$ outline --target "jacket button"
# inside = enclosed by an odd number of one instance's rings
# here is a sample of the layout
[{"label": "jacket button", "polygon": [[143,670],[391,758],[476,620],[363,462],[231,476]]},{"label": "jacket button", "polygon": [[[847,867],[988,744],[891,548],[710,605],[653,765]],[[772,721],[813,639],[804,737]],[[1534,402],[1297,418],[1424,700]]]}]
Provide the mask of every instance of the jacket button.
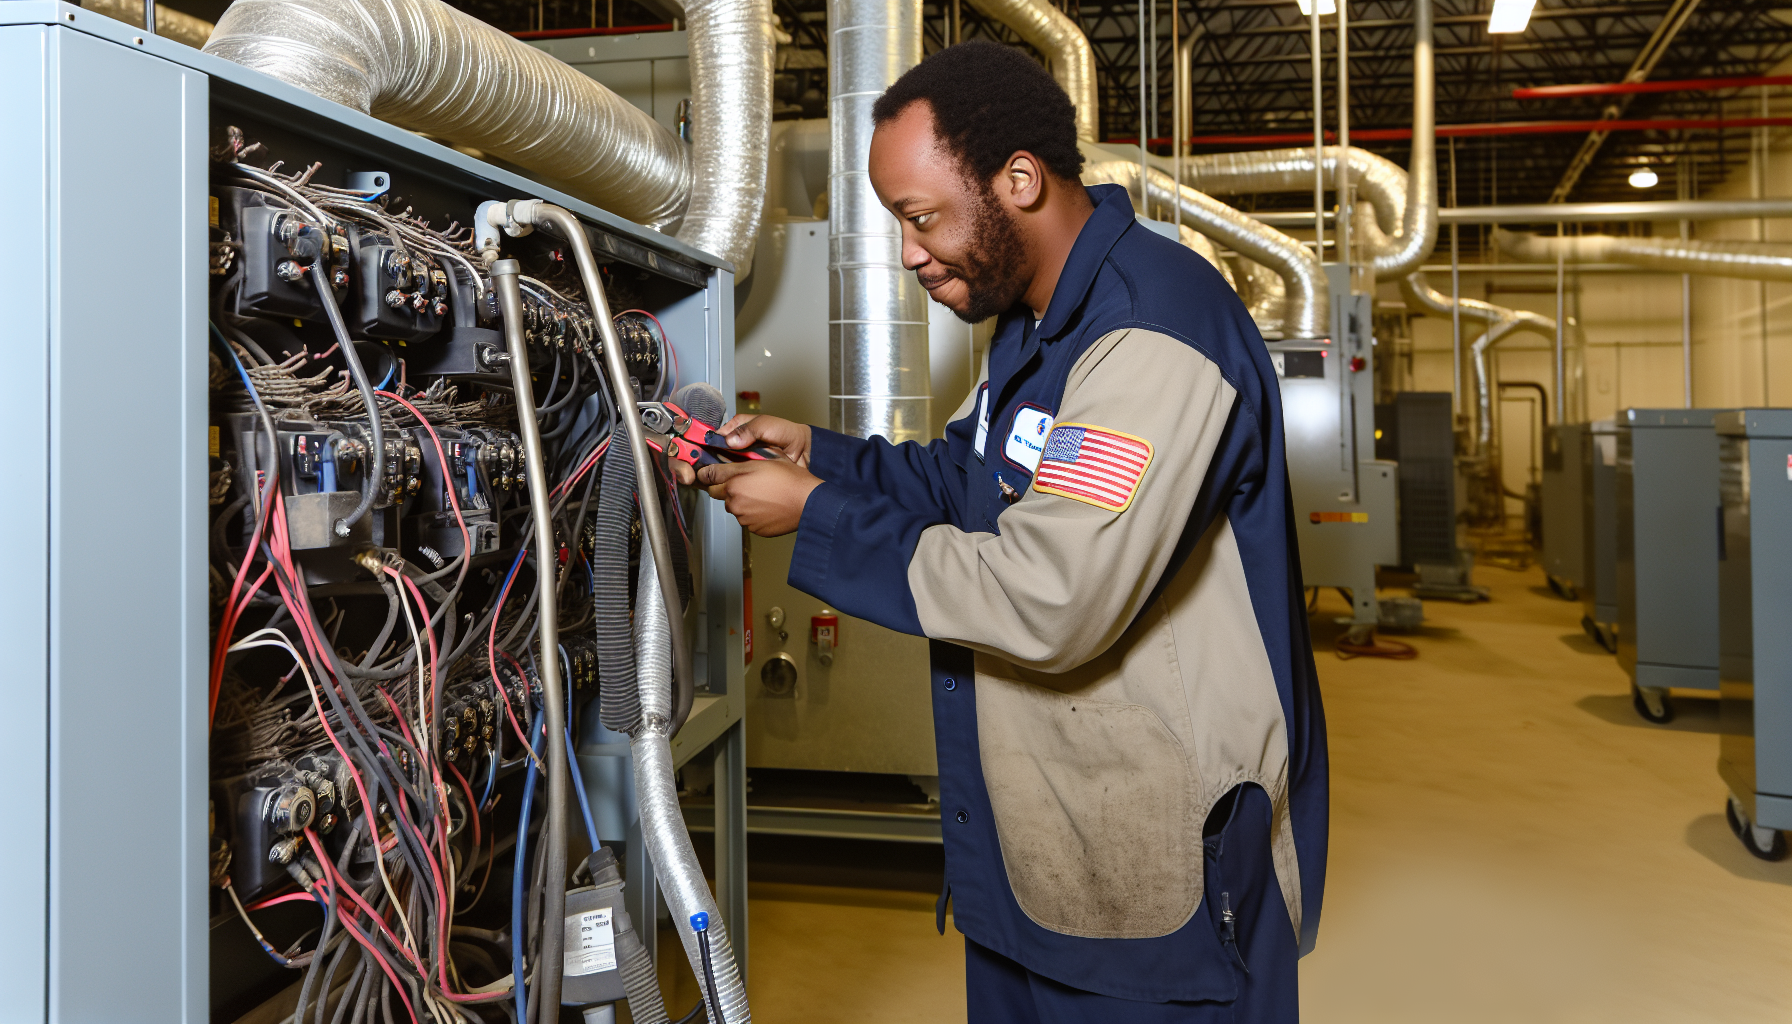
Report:
[{"label": "jacket button", "polygon": [[964,823],[968,821],[968,812],[961,810],[956,813],[956,820],[960,823]]},{"label": "jacket button", "polygon": [[955,690],[956,686],[955,678],[947,677],[944,681],[944,688],[948,691]]}]

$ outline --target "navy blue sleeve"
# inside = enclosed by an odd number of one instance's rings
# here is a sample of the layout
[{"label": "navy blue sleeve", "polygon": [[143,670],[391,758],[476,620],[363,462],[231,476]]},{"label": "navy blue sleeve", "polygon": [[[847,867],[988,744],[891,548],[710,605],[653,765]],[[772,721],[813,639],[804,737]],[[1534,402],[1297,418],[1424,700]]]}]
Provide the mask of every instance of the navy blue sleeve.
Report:
[{"label": "navy blue sleeve", "polygon": [[857,493],[883,496],[905,507],[917,510],[938,510],[946,517],[939,522],[959,522],[966,476],[953,457],[948,440],[936,440],[926,445],[911,441],[893,445],[882,437],[858,438],[813,426],[809,468],[816,477]]},{"label": "navy blue sleeve", "polygon": [[924,636],[907,576],[908,567],[923,530],[946,521],[943,512],[913,509],[883,496],[855,492],[838,483],[827,480],[810,493],[800,520],[788,578],[789,585],[822,600],[837,610],[899,632]]}]

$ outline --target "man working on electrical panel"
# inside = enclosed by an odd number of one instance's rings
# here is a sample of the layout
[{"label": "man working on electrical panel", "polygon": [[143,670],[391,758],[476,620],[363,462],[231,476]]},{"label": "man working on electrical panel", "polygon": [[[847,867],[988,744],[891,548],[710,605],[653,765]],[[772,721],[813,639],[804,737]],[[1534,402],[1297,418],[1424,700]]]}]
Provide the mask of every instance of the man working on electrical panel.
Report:
[{"label": "man working on electrical panel", "polygon": [[938,443],[893,446],[761,416],[728,424],[734,445],[758,439],[783,449],[791,460],[706,467],[698,477],[755,534],[797,533],[789,583],[847,613],[934,640],[932,680],[949,898],[966,943],[969,1019],[974,1022],[1295,1021],[1297,958],[1316,930],[1327,840],[1325,735],[1309,645],[1287,485],[1278,386],[1267,352],[1243,305],[1204,259],[1139,224],[1123,188],[1082,186],[1071,102],[1043,70],[1012,48],[969,43],[942,50],[906,74],[877,102],[869,174],[879,198],[902,222],[904,260],[933,297],[970,322],[999,317],[981,383]]}]

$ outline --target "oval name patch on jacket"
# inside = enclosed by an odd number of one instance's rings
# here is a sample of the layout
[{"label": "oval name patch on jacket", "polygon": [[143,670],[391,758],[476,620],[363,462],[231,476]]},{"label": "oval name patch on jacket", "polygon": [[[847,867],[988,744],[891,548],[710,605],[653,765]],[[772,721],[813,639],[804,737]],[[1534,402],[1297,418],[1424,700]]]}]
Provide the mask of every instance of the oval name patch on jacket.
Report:
[{"label": "oval name patch on jacket", "polygon": [[1031,473],[1037,469],[1050,431],[1053,425],[1053,416],[1037,406],[1023,405],[1015,411],[1004,447],[1003,454],[1009,461]]},{"label": "oval name patch on jacket", "polygon": [[1050,432],[1034,477],[1034,488],[1040,492],[1060,495],[1120,513],[1130,506],[1153,455],[1152,445],[1143,438],[1086,424],[1065,423],[1058,425]]}]

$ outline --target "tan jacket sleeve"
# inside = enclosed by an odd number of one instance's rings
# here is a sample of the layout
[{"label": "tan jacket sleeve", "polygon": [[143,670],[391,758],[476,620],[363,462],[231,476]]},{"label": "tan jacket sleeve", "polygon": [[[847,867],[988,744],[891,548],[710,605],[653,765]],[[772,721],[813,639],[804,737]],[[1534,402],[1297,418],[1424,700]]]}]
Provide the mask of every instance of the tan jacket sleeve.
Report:
[{"label": "tan jacket sleeve", "polygon": [[1144,438],[1154,451],[1130,505],[1119,513],[1063,495],[1032,489],[1000,515],[1001,534],[969,533],[944,524],[924,530],[906,572],[921,625],[929,637],[954,641],[1041,671],[1065,672],[1101,654],[1120,637],[1159,581],[1182,534],[1238,396],[1213,363],[1184,342],[1156,332],[1132,328],[1104,336],[1087,350],[1071,371],[1055,422],[1087,424]]}]

